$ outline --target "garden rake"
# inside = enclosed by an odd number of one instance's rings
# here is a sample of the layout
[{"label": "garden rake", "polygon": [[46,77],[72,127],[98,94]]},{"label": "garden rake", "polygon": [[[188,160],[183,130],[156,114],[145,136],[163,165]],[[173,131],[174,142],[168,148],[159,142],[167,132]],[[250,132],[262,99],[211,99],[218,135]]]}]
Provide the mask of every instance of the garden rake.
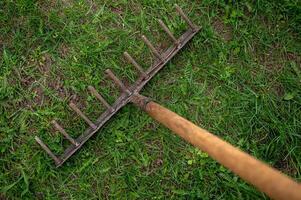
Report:
[{"label": "garden rake", "polygon": [[273,168],[251,156],[196,125],[173,112],[161,106],[150,99],[139,94],[144,85],[162,69],[168,61],[172,59],[201,28],[191,22],[180,7],[176,5],[176,9],[179,14],[188,25],[189,29],[184,34],[178,38],[170,31],[163,21],[159,20],[159,24],[173,42],[173,45],[163,52],[159,52],[145,36],[141,38],[149,48],[155,57],[155,61],[149,69],[145,70],[136,62],[129,53],[124,52],[124,56],[139,72],[140,76],[134,84],[128,87],[109,69],[105,70],[108,75],[121,90],[121,95],[117,99],[114,104],[110,105],[96,90],[93,86],[89,86],[88,89],[107,109],[94,123],[72,102],[68,105],[90,126],[82,135],[75,139],[70,136],[59,123],[54,120],[51,122],[54,126],[71,144],[60,157],[56,156],[40,138],[34,137],[37,142],[54,161],[57,167],[61,166],[67,159],[71,156],[116,113],[124,106],[128,103],[132,103],[147,113],[158,122],[164,125],[188,142],[205,152],[210,156],[221,164],[228,168],[243,179],[252,184],[260,190],[272,198],[277,199],[301,199],[301,188],[300,184]]}]

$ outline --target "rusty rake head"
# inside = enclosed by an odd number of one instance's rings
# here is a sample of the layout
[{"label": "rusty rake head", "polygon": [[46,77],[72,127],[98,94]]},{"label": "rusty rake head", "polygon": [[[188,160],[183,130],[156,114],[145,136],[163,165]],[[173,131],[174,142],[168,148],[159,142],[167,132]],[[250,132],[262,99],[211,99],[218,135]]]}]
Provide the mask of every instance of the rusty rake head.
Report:
[{"label": "rusty rake head", "polygon": [[163,52],[159,52],[143,34],[141,37],[144,42],[150,49],[156,58],[155,62],[145,71],[131,56],[128,52],[124,52],[124,56],[127,60],[130,63],[140,72],[140,76],[133,85],[126,87],[109,68],[105,71],[108,75],[121,90],[121,94],[114,103],[111,105],[99,94],[93,86],[89,86],[88,89],[91,93],[96,98],[106,107],[106,111],[93,123],[73,102],[69,103],[70,108],[76,112],[89,126],[84,133],[75,139],[70,136],[59,123],[54,120],[52,122],[53,125],[71,144],[64,152],[61,156],[56,156],[49,148],[39,137],[35,137],[36,142],[39,144],[54,161],[57,167],[61,166],[66,160],[70,157],[95,133],[117,112],[124,106],[132,100],[134,94],[138,94],[143,87],[160,69],[180,51],[185,45],[201,28],[191,22],[180,7],[176,5],[176,9],[179,14],[188,25],[189,29],[184,34],[177,39],[161,19],[158,22],[162,28],[173,42],[173,43],[168,49]]}]

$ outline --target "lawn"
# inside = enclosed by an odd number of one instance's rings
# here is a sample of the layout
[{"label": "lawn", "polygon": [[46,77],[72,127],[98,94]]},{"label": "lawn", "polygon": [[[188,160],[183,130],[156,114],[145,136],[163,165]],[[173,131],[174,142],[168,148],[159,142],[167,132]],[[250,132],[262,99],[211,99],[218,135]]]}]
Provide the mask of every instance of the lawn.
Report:
[{"label": "lawn", "polygon": [[141,111],[130,104],[125,107],[115,116],[70,159],[61,168],[56,168],[52,161],[34,140],[35,135],[41,137],[55,153],[60,154],[69,143],[49,124],[55,118],[73,137],[77,137],[87,128],[87,124],[68,107],[69,100],[73,101],[94,121],[104,110],[97,100],[88,93],[87,86],[92,85],[112,104],[120,93],[104,73],[105,69],[110,68],[129,85],[137,78],[137,71],[123,59],[123,52],[128,51],[146,69],[153,61],[153,57],[139,37],[143,33],[161,50],[172,44],[157,22],[161,18],[178,37],[188,28],[185,22],[175,13],[174,4],[179,4],[196,25],[203,26],[201,30],[177,56],[168,63],[164,68],[144,89],[142,93],[243,150],[275,167],[296,180],[301,182],[301,3],[297,0],[259,1],[165,0],[82,0],[78,1],[64,0],[52,1],[32,0],[1,0],[0,8],[0,199],[197,199],[267,199],[267,197],[210,158],[206,153],[198,150],[185,142]]}]

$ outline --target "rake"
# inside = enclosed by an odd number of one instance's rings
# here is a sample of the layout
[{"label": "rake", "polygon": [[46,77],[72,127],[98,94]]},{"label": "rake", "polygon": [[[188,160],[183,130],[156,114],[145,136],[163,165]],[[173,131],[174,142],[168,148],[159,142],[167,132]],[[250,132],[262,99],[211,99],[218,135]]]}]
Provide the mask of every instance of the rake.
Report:
[{"label": "rake", "polygon": [[88,90],[102,103],[106,110],[94,123],[72,102],[69,105],[89,126],[83,134],[76,139],[72,138],[58,122],[53,119],[52,124],[71,144],[61,156],[56,156],[44,142],[39,137],[35,137],[36,141],[54,161],[56,166],[60,166],[77,151],[81,148],[84,143],[102,127],[115,114],[125,105],[132,103],[147,113],[158,122],[164,125],[188,142],[197,147],[248,182],[252,184],[267,195],[275,199],[301,199],[301,188],[300,184],[273,168],[251,156],[196,125],[173,112],[161,106],[150,99],[139,94],[142,89],[185,45],[188,42],[199,32],[201,28],[193,23],[178,5],[175,5],[176,10],[189,27],[189,28],[183,35],[178,38],[175,37],[162,20],[158,20],[159,25],[173,42],[172,46],[163,52],[158,51],[146,36],[142,35],[141,37],[144,42],[149,48],[155,57],[154,63],[145,71],[128,52],[124,52],[124,56],[139,72],[140,76],[133,85],[127,87],[109,68],[105,71],[122,92],[115,102],[111,106],[93,86],[88,86]]}]

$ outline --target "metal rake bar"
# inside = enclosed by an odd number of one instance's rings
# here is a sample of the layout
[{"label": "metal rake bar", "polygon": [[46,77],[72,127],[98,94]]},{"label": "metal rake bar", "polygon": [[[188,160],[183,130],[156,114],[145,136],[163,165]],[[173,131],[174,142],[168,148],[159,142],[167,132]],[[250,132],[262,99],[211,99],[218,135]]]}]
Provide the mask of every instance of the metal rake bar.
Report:
[{"label": "metal rake bar", "polygon": [[188,24],[189,28],[183,35],[178,38],[175,37],[162,20],[158,21],[162,28],[173,42],[173,44],[166,50],[160,53],[144,35],[142,39],[157,59],[154,62],[151,67],[144,71],[142,67],[137,63],[129,53],[124,52],[124,56],[127,60],[130,63],[139,71],[140,75],[136,82],[129,87],[126,87],[110,69],[105,71],[108,75],[121,90],[121,94],[113,104],[111,105],[98,93],[94,87],[90,86],[88,88],[92,95],[102,103],[107,109],[94,123],[72,102],[69,105],[89,126],[84,133],[74,140],[56,121],[52,122],[55,127],[71,144],[60,157],[56,156],[49,148],[46,144],[44,144],[40,138],[36,136],[35,138],[38,143],[54,161],[57,167],[61,166],[62,164],[78,150],[79,150],[84,143],[102,127],[103,127],[106,122],[133,98],[134,94],[138,94],[143,87],[165,66],[167,62],[171,60],[186,44],[190,40],[191,40],[200,29],[197,25],[193,24],[180,7],[176,5],[176,10],[185,22]]}]

